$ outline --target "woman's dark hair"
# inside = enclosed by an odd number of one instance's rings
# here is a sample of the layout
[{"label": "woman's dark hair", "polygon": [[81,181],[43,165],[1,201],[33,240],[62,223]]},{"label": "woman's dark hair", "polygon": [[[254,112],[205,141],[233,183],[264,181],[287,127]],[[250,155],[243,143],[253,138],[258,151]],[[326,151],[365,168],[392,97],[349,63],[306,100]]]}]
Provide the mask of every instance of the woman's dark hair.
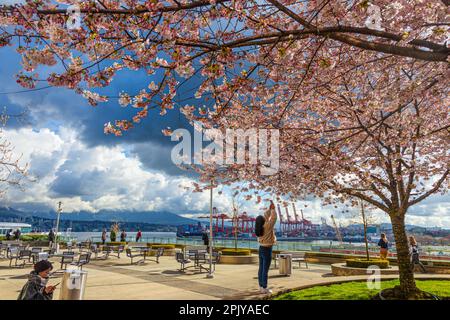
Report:
[{"label": "woman's dark hair", "polygon": [[34,269],[36,273],[39,273],[49,269],[52,270],[53,268],[52,264],[49,261],[45,260],[41,260],[34,265]]}]

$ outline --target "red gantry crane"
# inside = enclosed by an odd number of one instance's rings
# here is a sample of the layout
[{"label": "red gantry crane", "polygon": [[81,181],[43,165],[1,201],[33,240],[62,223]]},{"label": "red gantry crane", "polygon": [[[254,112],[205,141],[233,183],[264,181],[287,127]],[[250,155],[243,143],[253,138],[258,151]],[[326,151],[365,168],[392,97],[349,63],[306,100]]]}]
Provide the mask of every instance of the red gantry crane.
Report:
[{"label": "red gantry crane", "polygon": [[[217,207],[213,207],[213,222],[212,229],[215,234],[220,234],[226,237],[234,236],[235,233],[242,233],[253,234],[254,229],[254,225],[256,218],[249,216],[246,211],[244,213],[231,216],[225,213],[218,213]],[[198,218],[205,219],[209,219],[209,216],[201,216]],[[232,226],[225,226],[226,222],[230,222]]]},{"label": "red gantry crane", "polygon": [[292,202],[293,218],[290,214],[287,206],[285,207],[286,215],[286,220],[281,213],[281,209],[278,203],[277,205],[280,222],[280,229],[281,233],[286,235],[290,237],[297,237],[307,235],[313,232],[312,228],[313,226],[312,222],[304,218],[302,210],[301,213],[301,220],[300,220],[296,210],[295,204]]},{"label": "red gantry crane", "polygon": [[[247,212],[243,212],[242,214],[236,214],[231,216],[225,213],[219,213],[215,206],[213,209],[213,222],[212,229],[214,233],[227,237],[233,237],[237,231],[238,234],[252,234],[253,237],[254,227],[256,219],[255,217],[249,216]],[[280,230],[281,234],[293,237],[303,236],[312,230],[312,222],[303,218],[303,211],[301,211],[301,221],[296,211],[295,204],[291,203],[294,213],[292,217],[287,206],[285,207],[286,217],[283,217],[279,203],[277,207],[280,225]],[[209,219],[209,215],[198,217],[201,218]]]}]

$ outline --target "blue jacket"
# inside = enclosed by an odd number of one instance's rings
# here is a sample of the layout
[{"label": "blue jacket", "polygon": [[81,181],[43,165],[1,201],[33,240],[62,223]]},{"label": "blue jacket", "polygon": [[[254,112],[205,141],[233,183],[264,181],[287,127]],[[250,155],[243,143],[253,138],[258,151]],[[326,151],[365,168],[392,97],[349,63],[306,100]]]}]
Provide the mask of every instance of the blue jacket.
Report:
[{"label": "blue jacket", "polygon": [[389,243],[387,240],[386,242],[382,239],[380,239],[378,243],[378,246],[382,247],[380,248],[388,249],[389,245]]}]

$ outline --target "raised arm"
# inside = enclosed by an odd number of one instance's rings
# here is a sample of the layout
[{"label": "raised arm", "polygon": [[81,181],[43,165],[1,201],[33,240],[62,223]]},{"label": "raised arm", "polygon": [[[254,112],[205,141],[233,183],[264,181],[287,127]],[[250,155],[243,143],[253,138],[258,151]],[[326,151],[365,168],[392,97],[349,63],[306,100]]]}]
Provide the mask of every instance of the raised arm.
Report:
[{"label": "raised arm", "polygon": [[277,220],[277,216],[274,204],[272,201],[268,210],[270,214],[268,219],[265,223],[272,227],[273,226],[274,226]]}]

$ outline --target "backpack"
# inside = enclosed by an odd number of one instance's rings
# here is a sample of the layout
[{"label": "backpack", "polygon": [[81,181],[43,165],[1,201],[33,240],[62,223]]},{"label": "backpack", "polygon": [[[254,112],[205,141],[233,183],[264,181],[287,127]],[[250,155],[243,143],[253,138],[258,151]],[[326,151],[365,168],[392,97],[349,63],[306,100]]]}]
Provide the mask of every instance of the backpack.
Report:
[{"label": "backpack", "polygon": [[258,238],[259,237],[263,236],[264,232],[263,226],[264,226],[265,221],[265,217],[261,215],[260,215],[256,218],[255,225],[255,234]]}]

